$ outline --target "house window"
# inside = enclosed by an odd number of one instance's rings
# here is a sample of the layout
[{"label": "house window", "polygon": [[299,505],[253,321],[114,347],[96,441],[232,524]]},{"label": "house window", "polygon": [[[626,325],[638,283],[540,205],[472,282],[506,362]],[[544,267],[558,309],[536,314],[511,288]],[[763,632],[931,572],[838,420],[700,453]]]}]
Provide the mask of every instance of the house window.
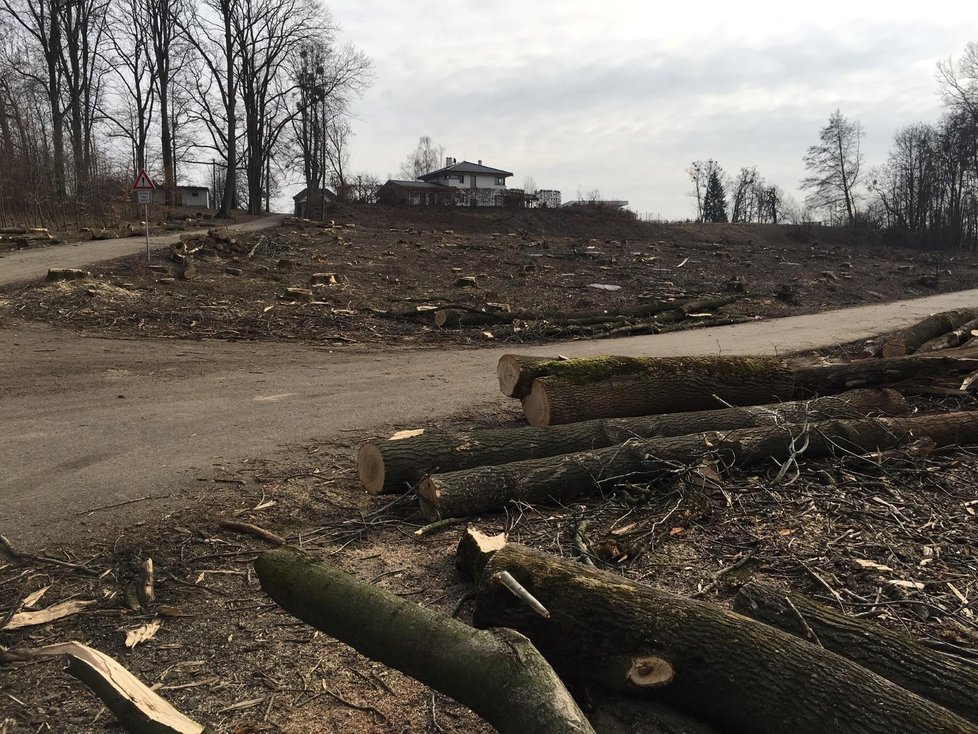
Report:
[{"label": "house window", "polygon": [[505,184],[505,178],[503,177],[495,177],[495,185],[500,186],[504,186]]},{"label": "house window", "polygon": [[458,180],[460,183],[464,183],[465,181],[465,176],[463,175],[458,175]]}]

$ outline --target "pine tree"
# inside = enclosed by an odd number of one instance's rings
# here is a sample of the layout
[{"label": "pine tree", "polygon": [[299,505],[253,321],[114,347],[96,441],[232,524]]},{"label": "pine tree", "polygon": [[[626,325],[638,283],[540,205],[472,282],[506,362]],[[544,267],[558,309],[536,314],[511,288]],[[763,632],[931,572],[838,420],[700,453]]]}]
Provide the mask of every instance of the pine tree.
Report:
[{"label": "pine tree", "polygon": [[725,188],[719,174],[718,170],[713,170],[709,177],[703,203],[703,222],[727,222],[728,220]]}]

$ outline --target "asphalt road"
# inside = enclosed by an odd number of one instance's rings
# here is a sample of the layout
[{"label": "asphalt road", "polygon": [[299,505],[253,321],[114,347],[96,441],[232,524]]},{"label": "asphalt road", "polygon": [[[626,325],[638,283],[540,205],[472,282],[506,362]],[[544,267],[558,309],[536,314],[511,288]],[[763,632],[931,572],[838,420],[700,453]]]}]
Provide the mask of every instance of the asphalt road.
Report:
[{"label": "asphalt road", "polygon": [[[495,362],[507,349],[319,349],[287,344],[85,338],[47,326],[27,325],[8,319],[0,330],[0,531],[22,548],[82,538],[112,525],[150,519],[209,490],[196,476],[212,476],[218,466],[234,466],[245,458],[272,455],[284,445],[330,441],[359,430],[386,436],[388,431],[470,409],[513,410],[515,403],[499,394],[495,379]],[[931,312],[978,303],[978,289],[910,301],[664,335],[554,345],[531,352],[580,356],[607,353],[646,355],[778,353],[821,347],[870,336],[907,324]],[[135,499],[141,501],[89,515],[92,510]]]},{"label": "asphalt road", "polygon": [[[69,243],[0,254],[0,284],[31,280],[44,277],[50,268],[83,268],[97,262],[144,252],[146,247],[145,237],[136,237]],[[240,231],[253,231],[277,225],[286,215],[272,215],[231,226]],[[149,240],[151,250],[169,245],[178,241],[181,234],[203,234],[207,232],[207,228],[152,236]]]}]

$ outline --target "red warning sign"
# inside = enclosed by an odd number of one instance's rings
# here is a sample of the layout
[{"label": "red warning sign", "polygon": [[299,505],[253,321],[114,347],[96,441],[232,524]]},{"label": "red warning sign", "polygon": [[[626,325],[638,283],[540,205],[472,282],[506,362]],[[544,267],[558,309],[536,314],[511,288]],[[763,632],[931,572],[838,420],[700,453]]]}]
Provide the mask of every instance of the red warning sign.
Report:
[{"label": "red warning sign", "polygon": [[135,191],[153,191],[156,187],[146,172],[147,171],[141,169],[138,174],[132,188]]}]

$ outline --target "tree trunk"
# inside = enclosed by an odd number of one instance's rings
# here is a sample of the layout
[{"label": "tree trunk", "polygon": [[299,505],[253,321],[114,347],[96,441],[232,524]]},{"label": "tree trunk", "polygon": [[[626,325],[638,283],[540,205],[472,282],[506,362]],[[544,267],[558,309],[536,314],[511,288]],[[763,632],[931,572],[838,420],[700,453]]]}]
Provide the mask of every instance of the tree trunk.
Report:
[{"label": "tree trunk", "polygon": [[827,419],[864,417],[870,414],[895,416],[909,412],[910,407],[896,391],[860,390],[815,400],[739,408],[587,421],[558,426],[484,430],[449,434],[426,433],[402,439],[367,443],[360,448],[357,460],[358,475],[365,489],[372,494],[404,492],[432,472],[442,473],[595,449],[621,444],[633,438],[647,438]]},{"label": "tree trunk", "polygon": [[962,325],[954,330],[928,341],[921,345],[917,350],[918,353],[925,353],[960,347],[972,338],[974,330],[978,330],[978,319],[974,319]]},{"label": "tree trunk", "polygon": [[594,419],[713,409],[729,404],[748,405],[837,393],[854,388],[892,385],[920,377],[946,377],[977,370],[978,363],[973,350],[951,353],[859,360],[841,364],[815,365],[789,368],[780,360],[770,357],[711,357],[643,358],[609,357],[518,364],[507,363],[496,369],[504,372],[507,386],[526,382],[527,375],[545,374],[533,380],[529,394],[522,399],[524,412],[530,425],[543,426]]},{"label": "tree trunk", "polygon": [[780,359],[772,357],[707,357],[648,358],[604,357],[576,360],[557,361],[535,366],[534,370],[546,369],[548,374],[533,380],[530,393],[522,399],[524,412],[530,425],[543,426],[600,418],[624,417],[722,408],[731,405],[754,405],[792,399],[794,392],[792,374]]},{"label": "tree trunk", "polygon": [[910,326],[887,337],[880,348],[880,357],[898,357],[914,353],[924,343],[951,331],[972,320],[978,318],[978,309],[966,308],[933,314]]},{"label": "tree trunk", "polygon": [[937,447],[978,442],[978,412],[963,412],[912,417],[824,421],[805,425],[752,428],[640,440],[596,450],[433,475],[421,481],[418,490],[422,511],[429,520],[466,516],[496,510],[516,500],[532,504],[553,501],[565,503],[578,496],[625,482],[648,482],[675,471],[676,465],[696,466],[708,455],[719,456],[726,467],[783,461],[796,454],[801,458],[821,458],[840,450],[858,454],[893,448],[911,441],[931,438]]},{"label": "tree trunk", "polygon": [[524,734],[534,732],[561,734],[594,732],[555,672],[525,637],[510,630],[480,631],[359,580],[292,547],[265,552],[254,564],[263,589],[286,610],[320,630],[346,643],[367,657],[396,668],[468,706],[504,734]]},{"label": "tree trunk", "polygon": [[[755,734],[817,734],[835,732],[870,734],[977,733],[978,727],[937,705],[903,689],[847,660],[781,631],[715,606],[679,597],[625,579],[620,576],[510,543],[492,556],[479,583],[474,620],[479,627],[508,626],[525,633],[568,680],[633,693],[644,692],[726,729]],[[546,619],[497,582],[503,572],[509,574],[550,613]]]},{"label": "tree trunk", "polygon": [[805,597],[760,581],[752,581],[741,588],[734,602],[735,611],[801,637],[815,636],[810,641],[847,658],[902,687],[934,702],[978,724],[978,668],[926,647],[906,636],[871,622],[847,616]]},{"label": "tree trunk", "polygon": [[603,695],[596,703],[595,710],[587,716],[598,734],[717,734],[717,730],[661,703],[634,696],[612,693]]}]

